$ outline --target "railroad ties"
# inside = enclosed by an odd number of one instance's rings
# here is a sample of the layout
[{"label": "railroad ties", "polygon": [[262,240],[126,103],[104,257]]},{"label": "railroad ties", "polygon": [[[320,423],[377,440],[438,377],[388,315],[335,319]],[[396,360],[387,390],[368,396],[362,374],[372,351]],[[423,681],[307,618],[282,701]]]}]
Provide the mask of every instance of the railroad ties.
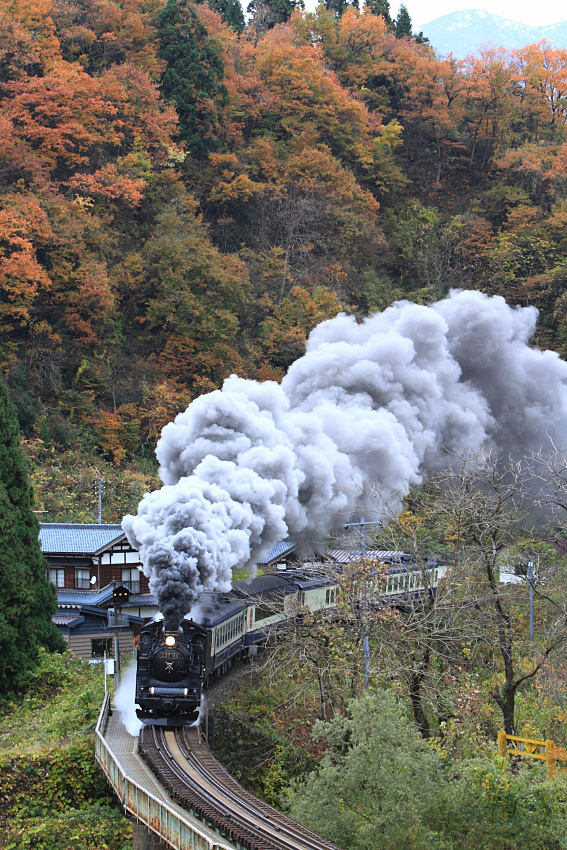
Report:
[{"label": "railroad ties", "polygon": [[325,840],[245,790],[214,757],[202,741],[199,728],[187,726],[169,730],[158,726],[146,726],[141,730],[138,751],[176,802],[205,824],[238,846],[247,850],[337,850],[336,846]]}]

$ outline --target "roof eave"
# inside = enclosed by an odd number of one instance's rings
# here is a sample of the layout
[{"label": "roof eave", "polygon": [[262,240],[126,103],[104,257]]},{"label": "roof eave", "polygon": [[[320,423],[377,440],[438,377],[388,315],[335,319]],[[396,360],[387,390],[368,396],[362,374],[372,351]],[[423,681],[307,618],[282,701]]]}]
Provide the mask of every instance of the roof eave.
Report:
[{"label": "roof eave", "polygon": [[104,545],[97,550],[92,553],[93,556],[98,556],[104,553],[117,544],[115,543],[121,542],[126,539],[126,535],[124,531],[121,534],[108,543]]}]

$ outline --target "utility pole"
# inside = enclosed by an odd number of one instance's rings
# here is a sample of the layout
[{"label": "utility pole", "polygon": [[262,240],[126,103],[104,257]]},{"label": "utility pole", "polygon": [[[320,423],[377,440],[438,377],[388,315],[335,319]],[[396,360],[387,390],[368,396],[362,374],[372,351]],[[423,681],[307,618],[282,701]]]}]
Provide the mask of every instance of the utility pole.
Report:
[{"label": "utility pole", "polygon": [[[354,527],[360,533],[360,555],[363,560],[366,556],[365,527],[368,525],[381,525],[381,521],[366,522],[362,516],[358,523],[348,523],[344,525],[344,528]],[[369,638],[367,634],[363,637],[364,667],[364,672],[363,687],[368,687],[370,676],[370,661]],[[364,607],[366,607],[366,590],[365,593],[365,600]]]},{"label": "utility pole", "polygon": [[529,622],[530,642],[533,652],[534,638],[534,621],[533,598],[533,575],[534,561],[529,559],[528,564],[528,570],[527,575],[529,595]]},{"label": "utility pole", "polygon": [[103,523],[102,516],[102,497],[105,492],[104,486],[105,482],[105,478],[97,478],[93,483],[93,491],[97,497],[98,513],[98,523],[99,525]]},{"label": "utility pole", "polygon": [[120,649],[119,642],[118,619],[118,615],[120,608],[117,603],[116,580],[113,580],[114,619],[114,649],[115,671],[115,693],[120,684],[120,678],[121,674],[120,665]]}]

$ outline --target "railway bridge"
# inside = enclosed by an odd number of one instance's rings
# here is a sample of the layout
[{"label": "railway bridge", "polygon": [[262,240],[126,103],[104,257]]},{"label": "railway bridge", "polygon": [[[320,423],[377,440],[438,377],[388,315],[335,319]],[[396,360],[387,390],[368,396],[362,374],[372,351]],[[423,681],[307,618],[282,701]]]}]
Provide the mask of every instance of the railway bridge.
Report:
[{"label": "railway bridge", "polygon": [[175,729],[147,726],[142,729],[139,740],[127,732],[117,711],[111,710],[110,698],[107,693],[98,719],[95,742],[96,758],[124,809],[135,820],[133,850],[153,850],[163,846],[177,850],[338,850],[335,846],[252,795],[239,785],[213,756],[202,740],[198,728],[186,727]]}]

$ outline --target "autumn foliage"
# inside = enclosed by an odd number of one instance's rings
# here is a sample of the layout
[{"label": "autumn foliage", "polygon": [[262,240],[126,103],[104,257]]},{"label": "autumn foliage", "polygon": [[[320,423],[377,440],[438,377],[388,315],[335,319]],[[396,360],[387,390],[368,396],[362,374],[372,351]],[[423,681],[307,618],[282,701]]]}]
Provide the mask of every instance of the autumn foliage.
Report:
[{"label": "autumn foliage", "polygon": [[258,3],[243,30],[224,4],[169,0],[0,0],[0,359],[26,435],[60,449],[76,440],[116,463],[150,451],[162,424],[196,395],[216,387],[233,371],[252,377],[277,379],[301,351],[313,325],[343,309],[363,315],[405,296],[422,302],[443,296],[452,287],[466,286],[504,295],[511,303],[534,304],[542,311],[538,342],[567,354],[567,302],[564,292],[567,210],[567,53],[543,42],[511,53],[494,47],[464,61],[437,57],[430,46],[397,31],[387,15],[330,4],[309,14],[295,8],[270,16],[270,4]]}]

